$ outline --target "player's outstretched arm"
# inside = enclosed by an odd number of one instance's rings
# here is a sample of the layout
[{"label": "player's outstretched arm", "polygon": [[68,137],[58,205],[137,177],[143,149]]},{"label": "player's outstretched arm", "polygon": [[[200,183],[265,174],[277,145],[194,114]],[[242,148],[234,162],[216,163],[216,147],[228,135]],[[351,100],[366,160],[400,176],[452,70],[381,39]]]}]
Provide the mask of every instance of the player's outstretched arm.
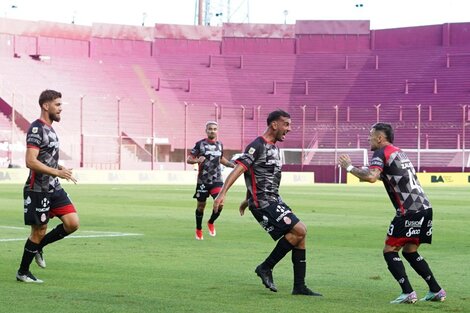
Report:
[{"label": "player's outstretched arm", "polygon": [[381,172],[379,169],[375,168],[358,168],[353,166],[350,158],[349,155],[340,155],[338,159],[338,164],[352,174],[357,177],[362,181],[366,181],[371,183],[375,183],[378,180],[380,180],[380,176]]},{"label": "player's outstretched arm", "polygon": [[222,156],[220,163],[227,167],[233,168],[235,167],[235,163],[232,162],[228,160],[224,157]]},{"label": "player's outstretched arm", "polygon": [[245,172],[245,168],[241,165],[237,164],[234,169],[227,177],[222,188],[218,194],[218,196],[214,199],[213,206],[213,210],[216,214],[219,210],[219,206],[224,204],[224,201],[226,194],[235,181],[237,180],[239,176]]}]

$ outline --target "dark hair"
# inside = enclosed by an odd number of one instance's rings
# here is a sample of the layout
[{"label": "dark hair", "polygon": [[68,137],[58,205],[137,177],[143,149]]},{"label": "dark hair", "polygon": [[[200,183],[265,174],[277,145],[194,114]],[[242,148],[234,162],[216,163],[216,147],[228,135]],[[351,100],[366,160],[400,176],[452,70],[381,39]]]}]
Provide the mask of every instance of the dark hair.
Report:
[{"label": "dark hair", "polygon": [[277,120],[281,117],[283,117],[290,118],[290,114],[280,109],[277,110],[272,112],[268,115],[267,122],[268,127],[271,123],[272,122]]},{"label": "dark hair", "polygon": [[40,94],[39,99],[39,104],[41,107],[44,103],[55,100],[55,99],[63,97],[61,93],[54,90],[45,90]]},{"label": "dark hair", "polygon": [[385,135],[387,139],[388,142],[393,143],[394,139],[394,133],[393,129],[391,125],[387,123],[383,123],[380,122],[376,123],[371,127],[377,131],[382,131]]}]

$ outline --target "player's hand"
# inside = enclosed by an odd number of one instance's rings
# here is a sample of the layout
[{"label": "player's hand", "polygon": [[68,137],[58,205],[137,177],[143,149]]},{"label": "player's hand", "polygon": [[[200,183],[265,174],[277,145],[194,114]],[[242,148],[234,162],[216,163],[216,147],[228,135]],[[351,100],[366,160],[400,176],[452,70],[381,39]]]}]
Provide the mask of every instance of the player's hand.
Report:
[{"label": "player's hand", "polygon": [[350,155],[344,154],[346,155],[340,155],[338,158],[338,163],[342,168],[346,168],[350,165],[352,164],[351,160],[349,156]]},{"label": "player's hand", "polygon": [[245,199],[245,200],[240,203],[239,210],[241,216],[243,216],[245,212],[245,210],[248,206],[248,200]]},{"label": "player's hand", "polygon": [[67,181],[71,181],[76,184],[77,182],[76,178],[74,177],[72,173],[72,169],[70,167],[70,169],[62,167],[63,168],[58,169],[58,173],[57,176],[63,179],[66,179]]},{"label": "player's hand", "polygon": [[197,163],[203,163],[204,162],[206,158],[203,156],[201,156],[197,158]]}]

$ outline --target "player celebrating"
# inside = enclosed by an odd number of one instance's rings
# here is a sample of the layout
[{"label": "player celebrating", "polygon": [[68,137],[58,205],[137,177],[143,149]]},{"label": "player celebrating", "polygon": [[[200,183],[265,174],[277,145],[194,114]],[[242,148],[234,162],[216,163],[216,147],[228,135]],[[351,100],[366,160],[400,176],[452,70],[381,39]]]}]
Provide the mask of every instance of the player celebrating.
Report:
[{"label": "player celebrating", "polygon": [[260,224],[271,236],[274,240],[278,240],[275,247],[265,261],[255,269],[255,273],[260,277],[263,284],[273,292],[277,292],[277,288],[274,283],[272,273],[274,267],[288,252],[292,251],[292,257],[294,276],[294,286],[292,294],[297,295],[320,296],[322,295],[312,291],[305,285],[306,265],[306,237],[307,229],[305,224],[301,222],[291,210],[288,205],[284,203],[278,193],[281,177],[281,163],[278,147],[274,144],[278,141],[284,141],[286,135],[291,129],[291,121],[290,116],[286,111],[278,110],[270,113],[267,119],[267,128],[263,135],[257,138],[247,146],[244,153],[236,162],[236,167],[228,176],[214,203],[214,212],[223,204],[227,192],[240,175],[244,173],[247,190],[247,199],[242,202],[239,209],[242,216],[247,206],[253,215]]},{"label": "player celebrating", "polygon": [[[209,196],[216,197],[223,184],[221,172],[220,164],[233,168],[234,164],[228,161],[223,155],[223,143],[217,140],[218,124],[214,121],[208,121],[206,124],[206,130],[207,138],[198,141],[187,158],[187,164],[198,164],[198,173],[196,191],[193,197],[197,199],[197,207],[195,212],[196,224],[196,229],[195,234],[197,240],[203,240],[202,221],[206,204],[206,200]],[[213,211],[211,216],[207,224],[210,236],[216,236],[216,232],[214,222],[219,216],[223,208],[221,204],[217,211]]]},{"label": "player celebrating", "polygon": [[383,252],[385,260],[391,273],[401,286],[402,292],[392,303],[416,303],[417,295],[413,289],[407,277],[404,265],[398,253],[403,248],[402,255],[416,272],[425,280],[429,287],[429,291],[421,301],[445,301],[446,293],[437,282],[428,264],[418,252],[419,244],[426,243],[431,244],[432,236],[432,207],[418,180],[413,166],[406,154],[397,147],[393,146],[394,134],[391,124],[377,123],[371,127],[369,139],[371,149],[374,153],[369,168],[361,169],[352,166],[349,155],[343,155],[339,157],[338,163],[350,173],[362,180],[373,183],[380,179],[383,183],[396,212],[388,231]]},{"label": "player celebrating", "polygon": [[[27,145],[26,156],[26,165],[30,170],[24,189],[24,219],[26,225],[31,225],[31,233],[25,244],[21,264],[16,276],[18,281],[30,283],[42,283],[43,281],[35,277],[29,270],[30,265],[34,257],[40,267],[46,267],[42,252],[43,247],[49,244],[61,239],[77,230],[79,226],[79,220],[78,215],[66,192],[62,188],[58,178],[70,180],[76,183],[76,179],[72,176],[72,171],[58,164],[59,156],[59,140],[52,126],[53,121],[59,122],[61,117],[61,93],[53,90],[44,90],[39,97],[39,103],[41,110],[40,118],[32,123],[27,133],[26,140]],[[56,215],[63,222],[46,234],[48,220]]]}]

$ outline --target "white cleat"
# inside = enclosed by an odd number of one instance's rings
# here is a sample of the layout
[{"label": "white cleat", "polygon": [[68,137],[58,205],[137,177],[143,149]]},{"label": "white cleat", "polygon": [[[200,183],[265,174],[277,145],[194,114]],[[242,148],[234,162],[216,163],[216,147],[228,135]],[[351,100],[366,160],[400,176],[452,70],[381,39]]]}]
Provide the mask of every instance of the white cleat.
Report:
[{"label": "white cleat", "polygon": [[43,255],[43,251],[41,250],[42,251],[38,251],[35,256],[35,260],[38,266],[42,268],[46,268],[46,263]]},{"label": "white cleat", "polygon": [[37,278],[29,271],[25,274],[21,274],[20,272],[17,272],[16,277],[17,281],[19,281],[27,283],[43,283],[43,281]]}]

